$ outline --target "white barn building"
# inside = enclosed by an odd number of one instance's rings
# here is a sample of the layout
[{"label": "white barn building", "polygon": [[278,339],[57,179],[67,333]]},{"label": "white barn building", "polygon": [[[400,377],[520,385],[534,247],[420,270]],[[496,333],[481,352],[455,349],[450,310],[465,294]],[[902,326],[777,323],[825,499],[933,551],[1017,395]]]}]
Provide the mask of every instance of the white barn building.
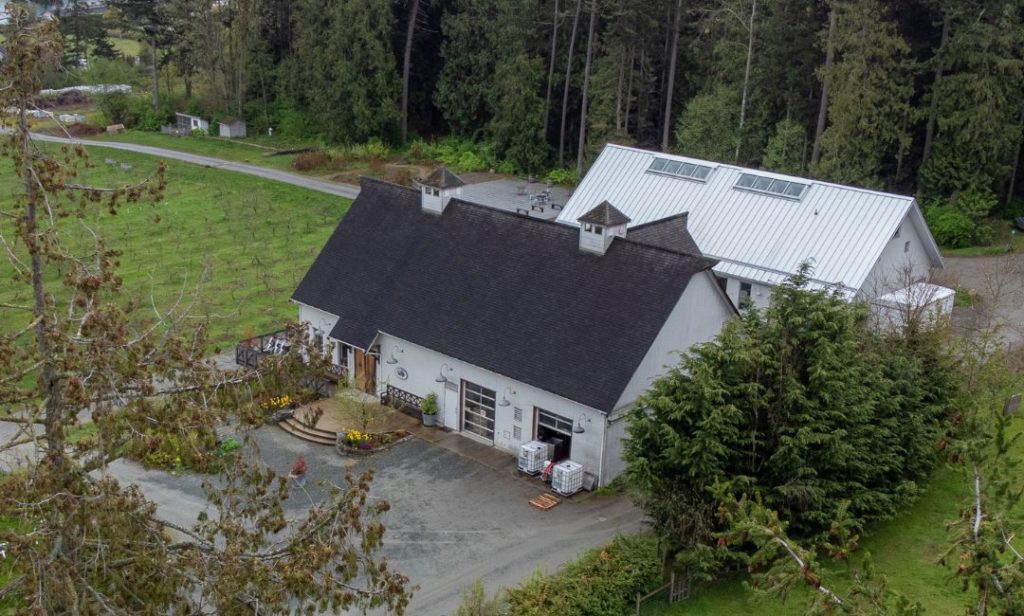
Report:
[{"label": "white barn building", "polygon": [[715,262],[700,255],[686,230],[684,216],[626,230],[630,219],[601,198],[579,215],[579,228],[461,201],[462,181],[442,168],[425,180],[419,190],[364,178],[359,195],[293,295],[301,319],[313,329],[314,339],[334,344],[334,362],[342,367],[355,387],[415,407],[429,392],[438,394],[440,425],[515,455],[520,445],[539,438],[557,444],[555,454],[582,464],[601,486],[623,471],[621,452],[626,413],[654,379],[678,363],[678,353],[715,336],[736,311],[710,273]]},{"label": "white barn building", "polygon": [[703,254],[718,262],[713,269],[731,300],[738,306],[746,296],[762,307],[770,302],[771,288],[787,279],[805,260],[813,266],[812,285],[841,289],[850,299],[870,300],[926,279],[930,271],[943,265],[940,253],[914,198],[617,145],[606,146],[558,216],[559,222],[576,225],[580,216],[601,201],[607,200],[631,219],[629,229],[676,215],[687,214],[687,229]]}]

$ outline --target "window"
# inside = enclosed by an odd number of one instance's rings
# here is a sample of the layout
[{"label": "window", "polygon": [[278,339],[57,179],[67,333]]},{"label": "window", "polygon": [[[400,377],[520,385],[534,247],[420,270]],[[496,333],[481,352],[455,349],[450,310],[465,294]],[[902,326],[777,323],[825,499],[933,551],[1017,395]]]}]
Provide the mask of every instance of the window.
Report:
[{"label": "window", "polygon": [[338,343],[338,363],[343,366],[347,366],[349,353],[353,348],[349,345],[345,343]]},{"label": "window", "polygon": [[808,186],[802,183],[745,173],[740,176],[734,187],[738,189],[760,192],[791,199],[798,200],[802,198]]},{"label": "window", "polygon": [[495,414],[495,391],[464,380],[463,397],[463,429],[493,442],[494,436]]},{"label": "window", "polygon": [[906,241],[904,247],[904,252],[907,253],[909,252],[911,243],[910,241]]},{"label": "window", "polygon": [[594,224],[586,223],[584,226],[584,231],[590,233],[598,235],[603,235],[603,227]]},{"label": "window", "polygon": [[554,414],[538,407],[537,410],[537,420],[538,426],[543,426],[564,434],[571,435],[573,426],[572,422],[568,419]]},{"label": "window", "polygon": [[739,297],[739,303],[741,307],[746,303],[750,301],[751,297],[752,289],[752,284],[745,282],[741,282],[740,286]]},{"label": "window", "polygon": [[728,280],[725,276],[716,275],[715,277],[717,282],[723,293],[727,293],[727,284]]},{"label": "window", "polygon": [[431,196],[439,196],[440,192],[439,189],[432,187],[427,186],[425,189],[426,193]]},{"label": "window", "polygon": [[712,167],[681,161],[677,161],[659,157],[655,157],[648,169],[649,172],[702,182],[706,181],[712,171]]},{"label": "window", "polygon": [[313,331],[313,337],[312,342],[314,347],[318,350],[322,351],[324,347],[324,336],[322,331],[318,329],[314,328]]}]

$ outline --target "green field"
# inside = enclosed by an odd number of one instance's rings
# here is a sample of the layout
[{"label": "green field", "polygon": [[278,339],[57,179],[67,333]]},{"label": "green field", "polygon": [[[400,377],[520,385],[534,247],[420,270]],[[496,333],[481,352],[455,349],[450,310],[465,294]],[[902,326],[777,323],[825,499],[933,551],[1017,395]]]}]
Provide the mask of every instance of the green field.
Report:
[{"label": "green field", "polygon": [[[949,544],[945,523],[958,517],[959,507],[969,495],[970,486],[965,474],[958,470],[943,468],[936,473],[928,484],[926,493],[914,505],[895,519],[876,525],[862,544],[862,551],[870,552],[878,573],[887,576],[891,588],[922,604],[925,613],[940,616],[963,613],[970,596],[960,591],[957,582],[948,580],[952,570],[937,563]],[[647,615],[672,616],[724,616],[738,614],[757,614],[765,616],[798,616],[804,613],[812,591],[807,587],[796,588],[784,604],[776,597],[758,595],[744,585],[745,575],[729,579],[697,593],[692,598],[670,607],[654,604],[643,612]],[[832,565],[823,576],[823,583],[831,588],[842,589],[847,576],[843,567]]]},{"label": "green field", "polygon": [[278,169],[293,171],[292,163],[295,155],[282,155],[268,156],[274,149],[250,144],[246,142],[209,137],[180,137],[154,132],[133,130],[117,134],[102,133],[92,138],[99,141],[123,142],[180,151],[238,162],[243,162]]},{"label": "green field", "polygon": [[110,41],[115,50],[127,57],[138,57],[142,49],[142,44],[138,41],[134,39],[112,37]]},{"label": "green field", "polygon": [[[167,197],[158,204],[127,204],[112,216],[104,210],[91,210],[86,221],[103,235],[109,247],[122,251],[121,268],[125,291],[144,305],[166,309],[184,292],[186,300],[197,297],[191,314],[196,321],[208,321],[213,342],[224,347],[250,333],[274,330],[297,315],[289,296],[350,204],[341,198],[249,176],[170,161],[167,165]],[[157,158],[95,147],[90,149],[93,167],[82,171],[81,182],[102,185],[132,183],[154,171]],[[0,303],[25,304],[31,299],[26,285],[7,283],[0,287]],[[0,166],[0,200],[8,204],[17,185],[7,164]],[[8,331],[23,320],[23,313],[0,309],[0,331]],[[61,222],[67,230],[65,237],[82,241],[86,233],[72,219]],[[6,236],[11,237],[10,223],[4,218],[0,223]],[[10,266],[3,260],[4,278],[10,280]],[[133,167],[124,171],[122,163]],[[117,164],[106,164],[108,157]]]}]

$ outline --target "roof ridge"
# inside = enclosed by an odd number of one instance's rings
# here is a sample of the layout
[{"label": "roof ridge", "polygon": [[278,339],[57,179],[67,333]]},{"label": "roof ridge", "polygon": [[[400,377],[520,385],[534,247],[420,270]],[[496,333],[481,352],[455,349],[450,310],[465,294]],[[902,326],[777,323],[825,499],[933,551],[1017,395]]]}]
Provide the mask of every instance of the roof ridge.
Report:
[{"label": "roof ridge", "polygon": [[621,241],[648,249],[662,252],[701,260],[709,263],[708,267],[712,267],[718,263],[718,259],[702,253],[696,253],[685,251],[677,250],[648,243],[627,236],[625,237],[616,237],[612,244],[616,242]]},{"label": "roof ridge", "polygon": [[360,185],[361,189],[364,184],[377,184],[386,187],[390,187],[397,188],[418,194],[419,192],[416,188],[393,182],[387,180],[366,175],[359,175]]},{"label": "roof ridge", "polygon": [[662,224],[681,218],[688,218],[690,212],[686,211],[643,223],[628,228],[631,231],[635,231],[645,229],[649,227]]}]

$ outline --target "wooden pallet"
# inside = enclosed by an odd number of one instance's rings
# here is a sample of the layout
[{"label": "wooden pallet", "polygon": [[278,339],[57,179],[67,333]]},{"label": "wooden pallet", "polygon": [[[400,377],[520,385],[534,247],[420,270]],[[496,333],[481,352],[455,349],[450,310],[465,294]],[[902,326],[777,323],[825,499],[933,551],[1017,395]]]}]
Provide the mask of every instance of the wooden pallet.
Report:
[{"label": "wooden pallet", "polygon": [[562,500],[549,493],[542,493],[529,501],[529,505],[545,511],[557,506]]}]

